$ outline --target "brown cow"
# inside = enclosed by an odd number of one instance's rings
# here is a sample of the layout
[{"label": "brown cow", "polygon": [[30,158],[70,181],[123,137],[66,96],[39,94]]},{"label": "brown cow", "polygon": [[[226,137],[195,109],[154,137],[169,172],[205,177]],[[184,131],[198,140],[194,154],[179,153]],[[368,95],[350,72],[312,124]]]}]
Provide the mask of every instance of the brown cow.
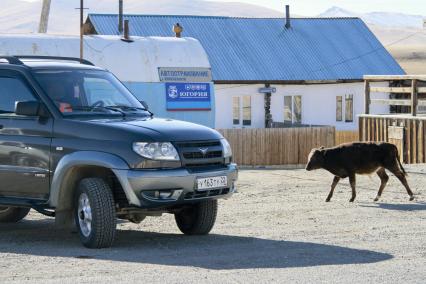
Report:
[{"label": "brown cow", "polygon": [[373,201],[378,201],[385,187],[389,177],[386,173],[385,168],[392,173],[399,179],[404,186],[411,200],[415,198],[405,178],[406,173],[399,159],[398,151],[396,146],[389,143],[358,142],[354,143],[343,144],[332,148],[326,148],[322,147],[318,149],[312,149],[308,157],[308,163],[305,170],[309,171],[322,168],[335,175],[330,192],[325,202],[329,202],[333,195],[334,190],[340,179],[349,177],[350,184],[352,189],[352,195],[350,202],[354,201],[356,197],[356,193],[355,186],[356,180],[355,178],[356,174],[370,174],[376,172],[381,180],[381,184],[377,196]]}]

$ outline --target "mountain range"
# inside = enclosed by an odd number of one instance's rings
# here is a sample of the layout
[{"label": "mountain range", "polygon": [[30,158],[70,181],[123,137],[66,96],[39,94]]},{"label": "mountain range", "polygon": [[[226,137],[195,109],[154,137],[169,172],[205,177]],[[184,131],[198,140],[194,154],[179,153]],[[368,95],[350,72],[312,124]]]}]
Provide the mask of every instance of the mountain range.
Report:
[{"label": "mountain range", "polygon": [[[402,66],[410,73],[426,72],[426,30],[423,26],[423,16],[398,13],[381,12],[359,13],[336,7],[332,7],[317,16],[320,17],[360,17],[370,28],[384,45],[399,61]],[[157,0],[153,1],[125,0],[124,12],[130,14],[166,14],[183,15],[187,14],[196,15],[249,17],[284,17],[284,7],[282,12],[254,5],[236,2],[219,2],[203,0]],[[38,29],[42,0],[34,0],[30,2],[22,0],[1,0],[2,8],[0,12],[0,33],[35,33]],[[76,0],[52,0],[48,29],[48,33],[55,34],[79,34],[79,11],[76,9],[80,2]],[[118,0],[85,0],[86,8],[85,13],[118,13]]]},{"label": "mountain range", "polygon": [[424,17],[421,15],[411,15],[400,13],[381,12],[359,13],[343,9],[339,7],[332,7],[317,16],[319,17],[358,17],[363,19],[366,24],[371,25],[378,26],[384,28],[416,28],[418,29],[423,28],[423,21]]}]

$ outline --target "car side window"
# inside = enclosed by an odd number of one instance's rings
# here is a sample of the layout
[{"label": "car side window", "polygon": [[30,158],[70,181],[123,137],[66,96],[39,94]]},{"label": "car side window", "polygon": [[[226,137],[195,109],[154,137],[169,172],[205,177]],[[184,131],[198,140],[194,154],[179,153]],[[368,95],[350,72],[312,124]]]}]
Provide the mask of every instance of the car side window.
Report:
[{"label": "car side window", "polygon": [[16,102],[23,101],[35,101],[37,100],[34,96],[32,92],[24,82],[18,78],[10,77],[0,77],[0,114],[13,114],[15,111],[15,106]]}]

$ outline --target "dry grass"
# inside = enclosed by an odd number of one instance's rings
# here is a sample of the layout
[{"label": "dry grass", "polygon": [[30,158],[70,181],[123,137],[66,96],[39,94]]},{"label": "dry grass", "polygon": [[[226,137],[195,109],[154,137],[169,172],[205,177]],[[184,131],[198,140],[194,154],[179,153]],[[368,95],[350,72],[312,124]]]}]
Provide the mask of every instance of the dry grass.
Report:
[{"label": "dry grass", "polygon": [[405,71],[409,74],[426,74],[426,44],[424,45],[401,45],[393,46],[388,49],[398,62]]}]

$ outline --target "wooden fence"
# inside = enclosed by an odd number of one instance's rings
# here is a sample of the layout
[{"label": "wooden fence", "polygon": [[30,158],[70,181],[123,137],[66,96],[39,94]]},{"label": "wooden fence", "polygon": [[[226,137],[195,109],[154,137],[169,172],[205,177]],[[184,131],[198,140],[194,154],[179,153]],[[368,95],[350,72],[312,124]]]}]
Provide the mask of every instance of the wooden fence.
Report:
[{"label": "wooden fence", "polygon": [[359,141],[359,132],[357,131],[336,131],[335,134],[335,145],[339,145],[345,143]]},{"label": "wooden fence", "polygon": [[416,163],[426,163],[426,157],[425,153],[426,145],[425,133],[426,119],[425,117],[405,115],[361,115],[359,119],[360,127],[360,138],[364,141],[384,141],[392,143],[397,146],[401,156],[401,160],[405,163],[411,164]]},{"label": "wooden fence", "polygon": [[222,134],[229,142],[233,150],[234,161],[240,165],[247,166],[261,166],[284,165],[301,165],[306,164],[307,157],[312,148],[321,146],[330,147],[335,145],[335,131],[334,127],[307,127],[305,128],[284,128],[262,129],[227,129],[219,130]]}]

